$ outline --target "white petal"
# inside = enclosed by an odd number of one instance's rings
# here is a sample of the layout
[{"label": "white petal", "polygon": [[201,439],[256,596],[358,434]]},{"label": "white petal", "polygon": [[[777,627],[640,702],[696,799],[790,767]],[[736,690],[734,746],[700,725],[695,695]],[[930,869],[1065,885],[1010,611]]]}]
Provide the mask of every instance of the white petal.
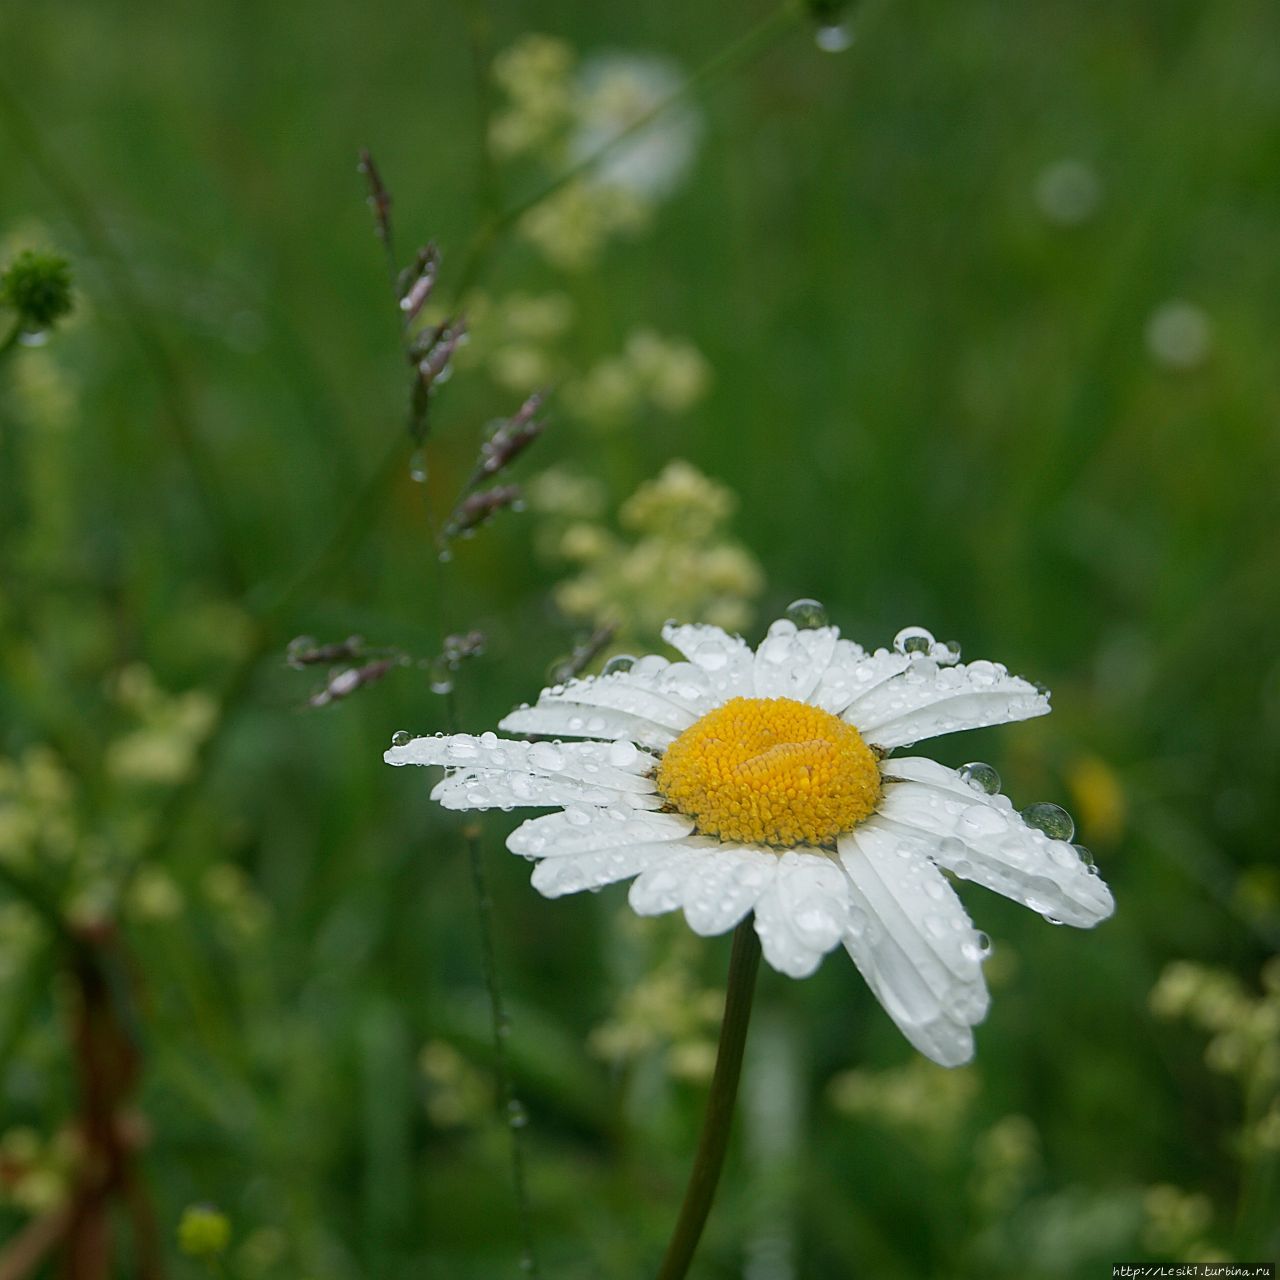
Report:
[{"label": "white petal", "polygon": [[693,821],[680,815],[635,810],[615,804],[607,809],[579,806],[526,820],[507,837],[507,846],[513,853],[532,858],[549,858],[617,848],[634,844],[651,844],[681,840],[693,831]]},{"label": "white petal", "polygon": [[823,678],[811,698],[814,704],[841,715],[856,726],[857,721],[849,708],[906,669],[911,663],[909,656],[882,649],[868,655],[853,645],[854,652],[844,649],[846,641],[841,641]]},{"label": "white petal", "polygon": [[543,896],[552,898],[589,889],[593,889],[625,879],[679,856],[680,845],[671,843],[633,844],[621,848],[603,849],[549,858],[539,862],[532,872],[531,883]]},{"label": "white petal", "polygon": [[755,906],[755,926],[765,958],[774,969],[797,979],[814,973],[824,955],[840,943],[850,924],[849,882],[839,867],[823,854],[792,849],[779,857],[777,874]]},{"label": "white petal", "polygon": [[438,765],[466,771],[507,771],[576,780],[626,792],[651,793],[656,789],[651,776],[658,758],[627,743],[569,743],[553,742],[533,743],[500,739],[491,733],[478,737],[466,733],[439,737],[421,737],[384,752],[384,760],[395,765]]},{"label": "white petal", "polygon": [[508,732],[536,735],[586,737],[616,740],[628,740],[646,747],[661,749],[675,740],[676,733],[640,716],[569,702],[557,702],[515,709],[499,722],[499,728]]},{"label": "white petal", "polygon": [[669,623],[663,628],[663,639],[706,674],[711,690],[718,702],[734,696],[749,696],[753,693],[752,672],[754,654],[745,641],[711,625],[677,625]]},{"label": "white petal", "polygon": [[689,848],[691,841],[683,843],[680,851],[670,860],[643,872],[633,883],[629,892],[629,905],[640,915],[657,915],[677,909],[682,905],[686,890],[686,883],[695,870],[699,860],[715,854],[716,841],[702,840],[697,848]]},{"label": "white petal", "polygon": [[[663,742],[668,742],[717,702],[704,671],[690,663],[672,664],[655,655],[646,655],[626,671],[574,680],[543,690],[534,709],[522,708],[502,720],[501,727],[509,730],[534,733],[563,732],[576,736],[626,736],[648,745],[655,736],[645,732],[646,727],[656,728],[664,735]],[[549,709],[569,711],[561,729],[549,730],[546,715],[531,714]]]},{"label": "white petal", "polygon": [[1010,722],[1047,714],[1050,709],[1047,696],[1023,679],[1010,675],[1003,666],[985,661],[941,667],[928,658],[916,657],[894,678],[858,697],[846,710],[843,717],[857,727],[867,741],[886,750],[952,732]]},{"label": "white petal", "polygon": [[987,796],[953,770],[925,758],[894,758],[884,763],[885,787],[878,815],[906,834],[913,835],[931,858],[961,878],[968,879],[1030,907],[1047,918],[1080,927],[1090,927],[1112,915],[1115,901],[1105,883],[1084,863],[1070,843],[1052,839],[1024,822],[1005,795]]},{"label": "white petal", "polygon": [[772,851],[754,848],[726,845],[717,850],[707,853],[693,864],[683,882],[682,904],[687,922],[694,932],[704,936],[718,935],[734,927],[753,907],[776,875],[779,859]]},{"label": "white petal", "polygon": [[431,797],[447,809],[459,810],[530,807],[556,807],[579,804],[603,808],[617,803],[637,809],[658,809],[663,803],[661,796],[650,793],[625,792],[597,783],[582,781],[566,776],[551,776],[505,770],[453,770],[432,789]]},{"label": "white petal", "polygon": [[761,698],[787,698],[805,702],[816,688],[834,653],[839,632],[833,627],[799,630],[793,622],[783,618],[771,624],[768,634],[756,651],[753,669],[754,694]]}]

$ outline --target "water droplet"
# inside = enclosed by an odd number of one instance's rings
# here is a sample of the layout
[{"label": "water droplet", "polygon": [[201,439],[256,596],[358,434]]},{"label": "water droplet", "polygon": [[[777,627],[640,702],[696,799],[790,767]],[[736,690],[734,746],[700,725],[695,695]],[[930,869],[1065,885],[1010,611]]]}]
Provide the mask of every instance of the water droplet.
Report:
[{"label": "water droplet", "polygon": [[969,941],[963,944],[962,951],[966,958],[977,961],[987,958],[993,950],[993,945],[989,936],[984,932],[976,932]]},{"label": "water droplet", "polygon": [[630,671],[635,665],[637,660],[634,656],[627,654],[620,654],[612,657],[605,663],[602,669],[602,675],[614,675]]},{"label": "water droplet", "polygon": [[959,642],[954,641],[936,642],[931,653],[934,661],[943,666],[950,666],[959,662],[961,657],[961,646]]},{"label": "water droplet", "polygon": [[809,598],[800,598],[788,605],[785,611],[785,617],[795,624],[798,629],[814,629],[826,626],[828,622],[827,610],[819,601]]},{"label": "water droplet", "polygon": [[838,23],[830,23],[819,26],[815,34],[815,43],[821,51],[829,53],[838,53],[847,50],[851,45],[854,39],[852,31],[844,24]]},{"label": "water droplet", "polygon": [[961,777],[976,789],[988,795],[997,795],[1001,788],[1001,778],[994,767],[984,762],[975,761],[964,764],[958,771]]},{"label": "water droplet", "polygon": [[564,764],[564,757],[562,752],[553,744],[546,742],[535,743],[530,749],[529,756],[530,763],[539,769],[555,772],[563,768]]},{"label": "water droplet", "polygon": [[416,448],[409,458],[409,473],[412,480],[417,483],[425,483],[428,477],[428,467],[427,454],[425,448]]},{"label": "water droplet", "polygon": [[1082,844],[1076,843],[1073,847],[1084,866],[1092,871],[1096,871],[1096,866],[1094,858],[1090,849]]},{"label": "water droplet", "polygon": [[728,655],[723,645],[716,641],[706,641],[699,645],[693,652],[691,656],[692,662],[707,671],[717,671],[722,669],[728,664]]},{"label": "water droplet", "polygon": [[1028,806],[1021,811],[1021,816],[1028,826],[1038,829],[1051,839],[1070,841],[1074,833],[1074,821],[1066,810],[1055,804],[1048,802],[1039,802]]},{"label": "water droplet", "polygon": [[428,669],[428,683],[432,692],[442,695],[451,693],[454,687],[454,670],[448,659],[441,655],[432,660]]},{"label": "water droplet", "polygon": [[980,803],[973,803],[957,821],[957,830],[964,834],[976,836],[994,836],[1007,830],[1007,821],[1003,814],[993,807]]},{"label": "water droplet", "polygon": [[608,750],[608,760],[611,765],[618,768],[626,768],[634,764],[639,755],[638,749],[630,741],[620,740],[611,744]]},{"label": "water droplet", "polygon": [[517,1129],[527,1126],[529,1119],[528,1113],[523,1103],[514,1098],[507,1103],[507,1121],[510,1127]]},{"label": "water droplet", "polygon": [[447,548],[444,548],[439,551],[437,559],[441,563],[448,563],[452,561],[453,557],[452,551]]},{"label": "water droplet", "polygon": [[397,730],[392,737],[392,747],[403,747],[413,740],[413,735],[410,731],[404,730]]},{"label": "water droplet", "polygon": [[894,650],[901,654],[930,653],[935,643],[932,633],[922,627],[907,627],[900,630],[894,638],[893,645]]}]

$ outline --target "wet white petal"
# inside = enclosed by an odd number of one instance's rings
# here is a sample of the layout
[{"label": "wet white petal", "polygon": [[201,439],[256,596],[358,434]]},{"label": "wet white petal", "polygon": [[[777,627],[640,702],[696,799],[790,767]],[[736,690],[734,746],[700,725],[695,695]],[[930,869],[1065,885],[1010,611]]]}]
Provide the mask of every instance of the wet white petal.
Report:
[{"label": "wet white petal", "polygon": [[603,849],[549,858],[539,862],[532,872],[531,883],[543,896],[554,897],[600,887],[635,875],[653,866],[668,862],[679,855],[679,845],[671,843],[632,844],[619,848]]},{"label": "wet white petal", "polygon": [[835,627],[826,627],[800,630],[790,620],[782,619],[771,624],[767,635],[756,651],[753,667],[754,695],[761,698],[786,698],[805,702],[818,685],[832,658],[839,634]]},{"label": "wet white petal", "polygon": [[634,748],[624,754],[617,749],[617,744],[592,742],[529,742],[498,739],[493,733],[477,737],[465,733],[442,737],[422,737],[388,750],[383,757],[390,764],[440,765],[462,770],[508,771],[560,778],[568,778],[626,792],[651,793],[656,789],[651,774],[657,764],[657,757]]},{"label": "wet white petal", "polygon": [[686,890],[686,882],[699,859],[714,855],[718,842],[708,840],[698,842],[701,847],[690,848],[691,841],[681,846],[683,850],[670,860],[643,872],[633,883],[629,892],[629,904],[639,915],[656,915],[675,910],[682,905]]},{"label": "wet white petal", "polygon": [[954,732],[1030,718],[1049,713],[1048,697],[1024,679],[1010,675],[1002,665],[984,661],[941,667],[927,658],[915,658],[894,677],[855,699],[844,712],[844,718],[856,726],[868,742],[887,749]]},{"label": "wet white petal", "polygon": [[776,875],[779,859],[772,851],[726,845],[692,862],[683,883],[682,903],[686,920],[695,933],[705,936],[720,934],[734,927],[754,906]]},{"label": "wet white petal", "polygon": [[1005,795],[989,796],[971,785],[955,771],[923,757],[886,760],[883,768],[887,779],[877,819],[892,823],[901,833],[913,836],[932,859],[954,873],[1026,905],[1046,917],[1079,927],[1091,927],[1114,913],[1114,899],[1102,879],[1082,861],[1073,846],[1026,825]]},{"label": "wet white petal", "polygon": [[661,749],[674,741],[677,733],[640,716],[583,704],[559,702],[515,709],[499,722],[499,728],[507,732],[554,736],[588,737],[611,740],[627,740],[647,747]]},{"label": "wet white petal", "polygon": [[806,977],[815,971],[825,954],[839,944],[850,925],[848,881],[839,867],[823,854],[794,849],[780,856],[776,875],[755,906],[755,926],[765,958],[773,968],[794,978]]},{"label": "wet white petal", "polygon": [[663,639],[704,673],[717,702],[736,696],[749,696],[753,693],[752,672],[754,654],[745,641],[711,625],[676,625],[668,623],[663,629]]},{"label": "wet white petal", "polygon": [[617,848],[634,844],[649,844],[682,840],[693,831],[693,821],[680,815],[641,811],[618,805],[605,809],[576,805],[564,811],[527,819],[508,836],[507,846],[513,853],[532,858],[549,858]]},{"label": "wet white petal", "polygon": [[848,642],[840,641],[831,663],[809,701],[833,712],[856,726],[857,721],[851,709],[854,705],[906,669],[912,661],[908,656],[883,649],[868,654],[859,650],[856,654],[843,647]]},{"label": "wet white petal", "polygon": [[[853,898],[865,917],[858,918],[846,941],[847,948],[885,1008],[914,1043],[925,1041],[937,1047],[938,1022],[972,1025],[984,1017],[990,1002],[980,966],[987,947],[943,874],[909,842],[871,820],[838,840],[840,857],[851,882]],[[957,1052],[970,1041],[965,1036],[956,1041],[950,1027],[943,1025],[943,1040]]]},{"label": "wet white petal", "polygon": [[458,810],[531,807],[555,807],[580,804],[601,808],[616,804],[627,805],[637,809],[658,809],[664,801],[656,794],[621,791],[602,784],[582,781],[566,776],[550,776],[506,770],[460,769],[449,772],[432,790],[431,797],[447,809]]}]

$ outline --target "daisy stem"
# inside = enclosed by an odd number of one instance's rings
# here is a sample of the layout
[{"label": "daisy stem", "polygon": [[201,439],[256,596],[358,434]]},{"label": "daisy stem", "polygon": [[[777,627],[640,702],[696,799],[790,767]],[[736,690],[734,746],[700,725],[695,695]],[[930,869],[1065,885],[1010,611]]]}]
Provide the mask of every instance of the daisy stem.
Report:
[{"label": "daisy stem", "polygon": [[715,1194],[728,1145],[761,952],[752,917],[746,918],[735,930],[727,982],[726,1001],[715,1066],[700,1138],[681,1209],[658,1274],[658,1280],[683,1280],[697,1248]]}]

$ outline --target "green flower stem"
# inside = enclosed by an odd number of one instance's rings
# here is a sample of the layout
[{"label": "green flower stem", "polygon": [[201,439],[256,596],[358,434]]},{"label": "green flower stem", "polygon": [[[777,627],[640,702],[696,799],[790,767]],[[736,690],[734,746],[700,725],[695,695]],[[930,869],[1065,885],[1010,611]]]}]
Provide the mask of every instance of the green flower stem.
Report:
[{"label": "green flower stem", "polygon": [[727,1149],[761,952],[752,917],[748,917],[735,930],[728,977],[725,1007],[714,1072],[698,1146],[682,1206],[658,1275],[658,1280],[683,1280],[691,1263],[712,1204]]}]

